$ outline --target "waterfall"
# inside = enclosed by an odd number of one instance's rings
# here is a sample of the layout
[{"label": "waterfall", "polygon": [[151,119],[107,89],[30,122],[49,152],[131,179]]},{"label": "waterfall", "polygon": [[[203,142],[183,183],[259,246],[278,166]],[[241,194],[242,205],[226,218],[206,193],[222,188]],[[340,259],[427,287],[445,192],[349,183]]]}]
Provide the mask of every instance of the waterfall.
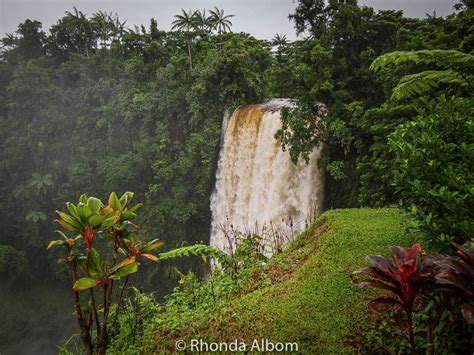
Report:
[{"label": "waterfall", "polygon": [[243,106],[236,109],[226,123],[216,176],[216,187],[211,199],[212,222],[210,244],[220,249],[229,251],[229,243],[224,232],[233,229],[242,232],[255,232],[269,240],[264,240],[266,254],[272,254],[276,248],[284,247],[289,242],[296,232],[303,230],[308,223],[321,212],[323,185],[323,177],[317,166],[320,150],[315,150],[310,156],[309,165],[302,160],[296,166],[292,163],[288,152],[283,152],[278,141],[274,137],[277,130],[281,128],[280,113],[282,107],[293,105],[289,99],[274,99],[264,104]]}]

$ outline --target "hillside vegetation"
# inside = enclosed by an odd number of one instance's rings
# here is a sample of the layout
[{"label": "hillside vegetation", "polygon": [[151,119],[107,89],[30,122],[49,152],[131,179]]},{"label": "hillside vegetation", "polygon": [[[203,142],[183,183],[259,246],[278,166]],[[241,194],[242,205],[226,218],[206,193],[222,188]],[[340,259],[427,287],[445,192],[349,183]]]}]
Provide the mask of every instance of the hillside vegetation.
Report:
[{"label": "hillside vegetation", "polygon": [[185,339],[189,345],[190,339],[202,339],[208,342],[230,342],[237,339],[251,345],[254,339],[267,339],[274,342],[297,342],[302,353],[332,353],[351,352],[358,343],[357,335],[367,324],[367,309],[365,301],[369,295],[370,290],[358,290],[350,280],[350,273],[357,268],[365,265],[364,259],[367,254],[386,254],[390,245],[403,243],[406,247],[413,242],[414,237],[405,234],[406,218],[396,209],[348,209],[328,211],[307,230],[300,234],[285,252],[276,256],[262,269],[253,273],[249,283],[239,295],[234,297],[218,309],[204,314],[182,328],[172,331],[161,329],[145,348],[157,350],[174,349],[176,340]]}]

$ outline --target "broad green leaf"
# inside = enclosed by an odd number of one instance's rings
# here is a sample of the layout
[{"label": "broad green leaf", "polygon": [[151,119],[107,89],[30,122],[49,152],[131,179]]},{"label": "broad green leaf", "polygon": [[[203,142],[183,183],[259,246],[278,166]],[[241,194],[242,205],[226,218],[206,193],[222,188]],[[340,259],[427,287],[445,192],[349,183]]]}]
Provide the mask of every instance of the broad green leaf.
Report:
[{"label": "broad green leaf", "polygon": [[81,229],[82,227],[82,226],[79,220],[65,213],[58,211],[56,211],[56,212],[63,221],[67,223],[76,228]]},{"label": "broad green leaf", "polygon": [[127,265],[119,269],[111,276],[109,277],[112,279],[117,280],[121,278],[129,275],[138,271],[138,266],[141,264],[137,262],[134,262],[134,263]]},{"label": "broad green leaf", "polygon": [[85,274],[86,274],[93,277],[98,277],[103,276],[96,268],[93,262],[92,261],[92,257],[88,262],[88,259],[84,256],[82,256],[77,259],[79,266]]},{"label": "broad green leaf", "polygon": [[102,220],[101,216],[99,214],[95,213],[88,218],[88,222],[91,227],[95,229],[96,228],[101,224]]},{"label": "broad green leaf", "polygon": [[119,200],[123,208],[124,207],[133,199],[134,193],[132,192],[126,191]]},{"label": "broad green leaf", "polygon": [[141,249],[141,252],[145,253],[148,252],[158,249],[162,248],[164,244],[164,242],[162,241],[155,240],[153,241],[149,242],[147,246]]},{"label": "broad green leaf", "polygon": [[77,206],[71,203],[72,202],[67,202],[66,204],[67,208],[73,217],[80,219],[80,216],[77,209]]},{"label": "broad green leaf", "polygon": [[77,280],[73,286],[73,288],[75,291],[79,291],[87,289],[94,287],[98,284],[99,284],[99,280],[92,278],[88,277],[84,277]]},{"label": "broad green leaf", "polygon": [[79,201],[84,204],[87,204],[88,196],[85,194],[84,194],[80,196]]},{"label": "broad green leaf", "polygon": [[109,206],[105,206],[100,212],[100,215],[103,216],[104,219],[106,219],[117,213],[113,208]]},{"label": "broad green leaf", "polygon": [[134,213],[130,211],[127,211],[122,214],[122,219],[125,220],[131,220],[137,217],[137,214]]},{"label": "broad green leaf", "polygon": [[77,207],[78,212],[80,215],[82,219],[83,217],[86,222],[88,218],[91,214],[92,216],[92,211],[90,207],[87,204],[79,203]]},{"label": "broad green leaf", "polygon": [[109,201],[108,199],[109,206],[110,206],[116,210],[122,212],[123,208],[120,202],[120,201],[115,193],[116,192],[112,192],[109,197]]},{"label": "broad green leaf", "polygon": [[77,258],[77,261],[79,266],[84,273],[88,273],[86,272],[87,268],[87,258],[85,256],[81,256]]},{"label": "broad green leaf", "polygon": [[79,232],[82,230],[79,228],[77,228],[63,221],[64,220],[56,219],[58,220],[54,220],[58,223],[65,229],[69,231],[74,231]]},{"label": "broad green leaf", "polygon": [[119,215],[118,215],[111,217],[104,220],[101,225],[101,230],[108,228],[112,226],[118,221],[119,217]]},{"label": "broad green leaf", "polygon": [[90,259],[94,269],[102,276],[105,274],[105,270],[104,270],[102,261],[99,254],[95,248],[91,248],[89,254]]},{"label": "broad green leaf", "polygon": [[90,209],[91,209],[92,213],[98,213],[103,204],[102,203],[100,200],[94,197],[89,197],[87,204]]}]

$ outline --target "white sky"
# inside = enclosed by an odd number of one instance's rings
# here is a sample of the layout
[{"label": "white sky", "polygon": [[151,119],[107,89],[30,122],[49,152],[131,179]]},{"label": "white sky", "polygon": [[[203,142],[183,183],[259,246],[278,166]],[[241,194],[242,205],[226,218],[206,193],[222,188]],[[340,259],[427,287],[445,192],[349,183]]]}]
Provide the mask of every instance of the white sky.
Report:
[{"label": "white sky", "polygon": [[[295,32],[292,24],[288,20],[288,14],[293,13],[297,0],[75,0],[0,0],[0,35],[2,36],[6,33],[14,32],[19,24],[28,18],[37,20],[43,23],[43,28],[46,30],[74,6],[86,14],[90,14],[100,10],[117,13],[122,20],[127,20],[127,26],[139,25],[143,24],[148,28],[150,18],[154,17],[158,22],[158,28],[168,30],[174,15],[180,13],[180,9],[211,9],[215,6],[223,8],[226,14],[234,14],[232,28],[234,32],[246,31],[258,38],[272,38],[276,33],[286,34],[289,39],[295,39]],[[458,0],[359,0],[360,4],[367,5],[380,9],[402,9],[407,17],[424,17],[427,13],[432,14],[434,10],[438,16],[444,16],[453,12],[453,6]]]}]

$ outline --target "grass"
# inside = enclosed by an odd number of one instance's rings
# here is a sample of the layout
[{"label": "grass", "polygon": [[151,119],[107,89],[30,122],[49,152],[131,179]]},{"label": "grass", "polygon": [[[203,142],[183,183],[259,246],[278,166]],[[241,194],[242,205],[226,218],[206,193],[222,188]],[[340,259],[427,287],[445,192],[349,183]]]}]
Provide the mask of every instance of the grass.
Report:
[{"label": "grass", "polygon": [[201,319],[196,319],[181,331],[158,335],[162,342],[166,338],[172,350],[176,339],[203,339],[209,342],[230,342],[237,339],[250,345],[254,339],[267,339],[273,342],[297,342],[301,353],[354,353],[361,340],[359,336],[368,322],[366,300],[374,291],[368,289],[358,290],[351,281],[350,275],[352,271],[365,265],[364,259],[367,254],[388,254],[388,246],[393,245],[410,246],[414,241],[414,237],[405,233],[406,218],[396,209],[347,209],[329,211],[306,231],[297,237],[285,252],[277,256],[263,269],[252,276],[252,280],[242,293],[229,301],[227,305]]}]

